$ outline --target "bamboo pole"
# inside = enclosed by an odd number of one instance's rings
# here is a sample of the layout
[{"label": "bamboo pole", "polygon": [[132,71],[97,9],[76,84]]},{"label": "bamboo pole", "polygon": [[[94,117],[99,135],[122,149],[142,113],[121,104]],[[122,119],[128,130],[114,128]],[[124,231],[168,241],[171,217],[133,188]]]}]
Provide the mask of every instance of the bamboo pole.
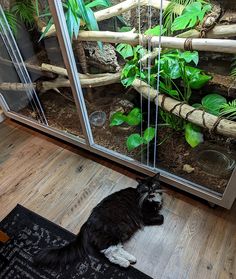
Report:
[{"label": "bamboo pole", "polygon": [[[108,8],[95,12],[94,15],[97,21],[97,22],[105,20],[111,18],[115,16],[121,15],[121,14],[139,6],[150,6],[157,9],[160,9],[161,5],[161,0],[127,0]],[[177,14],[181,14],[184,8],[184,6],[176,4],[174,8],[174,12]],[[50,29],[48,31],[45,36],[48,37],[55,35],[56,31],[55,27],[53,24]],[[167,7],[170,3],[170,1],[163,0],[162,3],[163,9],[166,9]],[[42,28],[42,32],[44,32],[46,27]]]},{"label": "bamboo pole", "polygon": [[[6,91],[23,91],[28,90],[37,89],[41,92],[45,92],[52,89],[64,87],[66,88],[70,87],[70,81],[67,79],[61,77],[51,81],[44,81],[30,84],[16,83],[0,83],[0,89]],[[120,72],[112,74],[109,73],[101,75],[99,74],[96,78],[96,75],[82,75],[82,78],[80,78],[80,82],[82,87],[85,88],[90,88],[108,85],[108,84],[119,83],[120,81]],[[56,69],[54,69],[54,73],[58,73]],[[62,70],[61,68],[59,72]]]},{"label": "bamboo pole", "polygon": [[236,138],[236,122],[225,119],[224,118],[219,121],[217,116],[204,112],[189,105],[176,100],[163,94],[158,94],[157,98],[157,90],[153,89],[146,83],[140,80],[135,79],[132,85],[142,96],[146,98],[150,98],[151,101],[155,101],[157,105],[162,107],[164,110],[172,113],[175,115],[184,119],[187,117],[187,120],[201,127],[209,129],[210,131],[215,128],[215,132],[225,136]]},{"label": "bamboo pole", "polygon": [[[236,35],[236,24],[233,24],[229,25],[218,25],[216,26],[211,30],[206,33],[206,38],[222,38],[235,37]],[[184,38],[199,38],[201,32],[195,29],[191,29],[193,30],[189,30],[178,35],[175,37]]]},{"label": "bamboo pole", "polygon": [[[140,43],[143,45],[147,44],[149,40],[153,47],[158,47],[159,41],[159,36],[154,36],[150,37],[150,36],[139,34],[131,32],[121,32],[99,31],[81,31],[78,37],[79,41],[100,41],[110,43],[124,43],[132,45],[137,45]],[[229,40],[202,38],[193,38],[191,42],[192,48],[193,50],[204,51],[211,51],[218,52],[236,54],[236,40]],[[161,36],[161,47],[166,48],[185,49],[186,39],[182,38],[170,37]]]}]

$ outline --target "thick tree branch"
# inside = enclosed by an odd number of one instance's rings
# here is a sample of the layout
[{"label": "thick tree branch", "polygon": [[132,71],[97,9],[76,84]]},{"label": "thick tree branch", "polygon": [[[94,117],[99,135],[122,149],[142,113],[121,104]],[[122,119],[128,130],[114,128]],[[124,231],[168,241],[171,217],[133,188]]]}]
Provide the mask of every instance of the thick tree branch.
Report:
[{"label": "thick tree branch", "polygon": [[141,80],[135,79],[132,85],[142,96],[146,98],[150,98],[151,101],[155,101],[157,105],[162,107],[166,111],[171,112],[175,115],[182,118],[187,120],[201,127],[209,129],[210,131],[214,129],[216,133],[226,136],[236,138],[236,122],[225,119],[218,120],[218,117],[208,113],[204,112],[199,109],[194,109],[194,107],[176,100],[170,97],[166,96],[162,94],[158,94],[157,98],[157,91]]}]

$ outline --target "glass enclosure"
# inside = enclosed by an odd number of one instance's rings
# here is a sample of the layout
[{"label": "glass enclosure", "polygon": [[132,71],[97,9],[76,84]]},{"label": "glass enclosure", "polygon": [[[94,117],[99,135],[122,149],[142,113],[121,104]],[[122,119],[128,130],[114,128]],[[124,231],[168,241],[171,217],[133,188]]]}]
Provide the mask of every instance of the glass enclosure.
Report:
[{"label": "glass enclosure", "polygon": [[[81,121],[86,120],[89,127],[91,147],[99,146],[112,156],[124,155],[140,165],[151,170],[162,170],[181,179],[185,183],[220,196],[224,193],[235,166],[236,154],[236,110],[235,61],[236,45],[232,29],[226,27],[230,24],[227,9],[222,0],[220,8],[212,1],[181,1],[181,5],[173,1],[113,1],[105,0],[97,1],[69,0],[52,2],[66,15],[55,22],[57,15],[51,8],[47,1],[28,1],[9,1],[4,5],[2,0],[0,64],[0,90],[10,110],[70,134],[83,137]],[[65,59],[71,51],[76,66],[75,81],[80,82],[83,91],[72,92],[68,77]],[[58,28],[68,36],[67,54],[62,52],[57,39]],[[81,96],[85,106],[82,110],[85,116],[83,120],[79,118],[76,104]]]},{"label": "glass enclosure", "polygon": [[[4,97],[6,102],[11,110],[40,123],[83,138],[82,128],[77,114],[77,110],[70,86],[58,41],[56,36],[46,37],[42,35],[42,29],[50,18],[49,6],[47,1],[38,1],[37,10],[33,1],[5,1],[1,8],[1,34],[0,41],[1,45],[0,54],[0,61],[1,65],[0,69],[1,93]],[[62,68],[64,72],[59,72]]]}]

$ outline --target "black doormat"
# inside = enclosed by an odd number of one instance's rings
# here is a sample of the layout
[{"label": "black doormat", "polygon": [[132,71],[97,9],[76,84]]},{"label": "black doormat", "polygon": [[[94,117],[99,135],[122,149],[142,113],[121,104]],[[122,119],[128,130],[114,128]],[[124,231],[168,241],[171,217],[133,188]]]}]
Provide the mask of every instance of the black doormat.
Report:
[{"label": "black doormat", "polygon": [[9,235],[11,239],[6,243],[2,244],[0,241],[0,279],[12,279],[16,278],[29,279],[54,278],[59,279],[63,278],[100,279],[149,279],[152,278],[132,267],[125,269],[119,267],[111,264],[103,258],[95,258],[89,257],[80,262],[71,265],[67,265],[67,268],[62,271],[57,271],[44,268],[34,267],[32,259],[33,255],[43,248],[61,245],[65,244],[73,239],[75,235],[53,223],[29,210],[18,204],[0,224],[0,229]]}]

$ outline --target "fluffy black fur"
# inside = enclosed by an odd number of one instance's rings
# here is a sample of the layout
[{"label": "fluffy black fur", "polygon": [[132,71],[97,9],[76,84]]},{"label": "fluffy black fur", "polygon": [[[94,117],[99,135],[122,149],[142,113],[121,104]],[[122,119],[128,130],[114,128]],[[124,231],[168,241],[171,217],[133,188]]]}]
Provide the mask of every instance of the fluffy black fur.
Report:
[{"label": "fluffy black fur", "polygon": [[156,191],[160,190],[159,173],[153,177],[148,177],[143,179],[137,178],[138,183],[137,188],[127,188],[110,195],[101,201],[93,210],[87,221],[82,227],[74,241],[62,247],[57,247],[46,250],[42,250],[35,256],[34,261],[36,264],[50,267],[61,266],[69,262],[76,260],[89,254],[93,254],[93,251],[100,251],[118,243],[123,243],[132,237],[134,233],[145,225],[161,225],[164,220],[163,216],[159,214],[162,205],[160,202],[150,201]]}]

